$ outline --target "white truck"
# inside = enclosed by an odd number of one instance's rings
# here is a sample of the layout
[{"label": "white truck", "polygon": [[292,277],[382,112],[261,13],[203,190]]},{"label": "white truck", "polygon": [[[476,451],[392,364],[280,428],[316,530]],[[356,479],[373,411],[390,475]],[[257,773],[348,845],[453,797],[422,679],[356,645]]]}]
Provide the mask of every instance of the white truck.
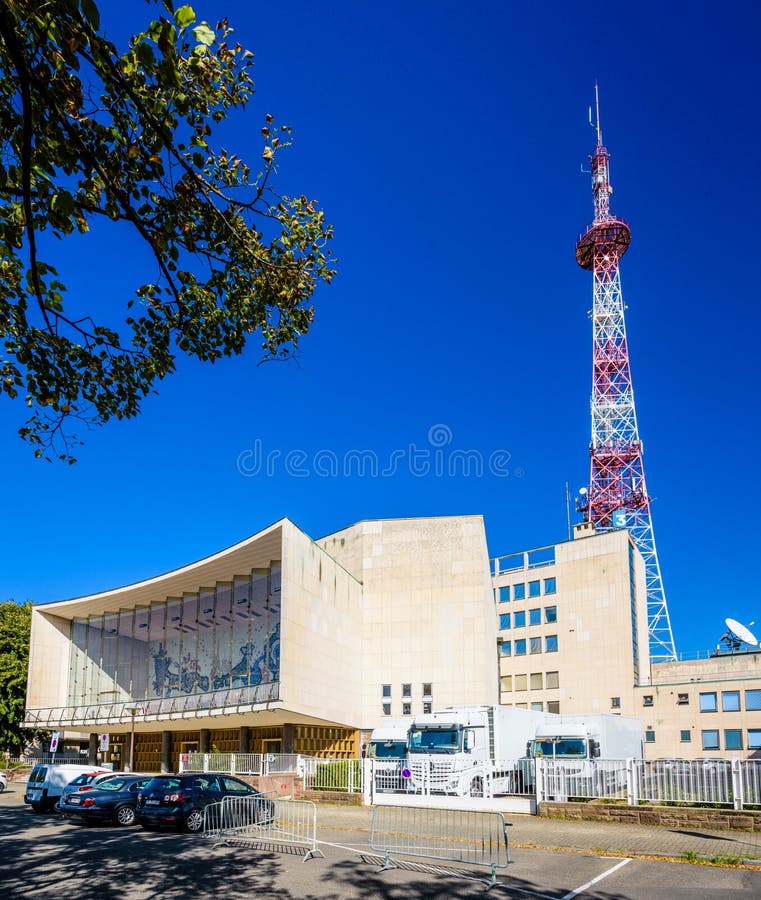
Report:
[{"label": "white truck", "polygon": [[642,719],[606,713],[602,714],[554,715],[547,714],[528,745],[528,756],[532,758],[543,757],[566,760],[590,760],[600,757],[608,759],[644,758]]},{"label": "white truck", "polygon": [[525,760],[527,744],[534,737],[537,727],[548,717],[545,713],[501,706],[458,706],[415,717],[409,730],[407,747],[410,790],[470,796],[511,793],[522,790],[523,773],[519,761],[522,756]]},{"label": "white truck", "polygon": [[372,731],[366,757],[380,761],[389,760],[398,761],[406,758],[407,737],[408,731],[412,719],[388,719],[380,726]]},{"label": "white truck", "polygon": [[[527,754],[532,760],[545,759],[558,763],[548,770],[549,781],[545,786],[546,795],[565,800],[569,796],[599,796],[626,789],[626,770],[620,761],[630,758],[642,759],[644,755],[642,719],[611,714],[562,715],[547,716],[545,722],[539,725],[533,739],[528,743]],[[534,787],[535,770],[532,764],[525,769],[526,787]],[[614,762],[597,764],[597,758]]]}]

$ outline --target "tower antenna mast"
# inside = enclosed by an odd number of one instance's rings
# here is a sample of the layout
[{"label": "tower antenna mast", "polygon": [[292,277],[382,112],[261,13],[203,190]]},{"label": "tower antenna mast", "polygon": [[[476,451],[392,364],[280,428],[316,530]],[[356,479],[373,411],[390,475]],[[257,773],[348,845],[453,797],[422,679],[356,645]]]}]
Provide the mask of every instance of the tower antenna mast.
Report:
[{"label": "tower antenna mast", "polygon": [[590,480],[588,492],[577,506],[598,532],[627,527],[645,562],[650,659],[654,662],[677,659],[654,538],[649,496],[646,489],[642,445],[639,437],[629,358],[619,266],[619,261],[628,249],[631,236],[628,223],[610,213],[609,153],[602,142],[599,111],[599,90],[595,83],[595,101],[597,144],[591,162],[594,220],[576,242],[576,260],[581,267],[593,273],[593,367],[591,409]]}]

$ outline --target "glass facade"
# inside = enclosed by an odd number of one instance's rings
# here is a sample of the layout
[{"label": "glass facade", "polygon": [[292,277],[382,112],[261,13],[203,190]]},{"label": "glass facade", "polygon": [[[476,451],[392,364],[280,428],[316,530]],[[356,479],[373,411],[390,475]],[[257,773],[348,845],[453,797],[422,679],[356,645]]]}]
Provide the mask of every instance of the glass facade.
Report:
[{"label": "glass facade", "polygon": [[273,682],[279,680],[280,623],[280,562],[273,562],[267,569],[253,569],[249,575],[236,576],[231,583],[223,583],[133,609],[74,619],[71,626],[69,704],[98,704],[168,698]]}]

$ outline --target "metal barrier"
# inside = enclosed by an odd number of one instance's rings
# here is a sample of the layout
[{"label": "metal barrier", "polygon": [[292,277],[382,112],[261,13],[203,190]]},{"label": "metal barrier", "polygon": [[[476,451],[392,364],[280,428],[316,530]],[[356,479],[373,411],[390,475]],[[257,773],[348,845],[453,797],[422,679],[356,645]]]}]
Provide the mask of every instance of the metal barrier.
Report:
[{"label": "metal barrier", "polygon": [[507,826],[502,813],[401,806],[378,806],[373,809],[370,843],[371,849],[384,853],[384,864],[379,872],[395,867],[391,855],[414,857],[477,866],[487,866],[491,872],[491,879],[486,883],[489,888],[496,883],[496,870],[510,865]]},{"label": "metal barrier", "polygon": [[208,805],[204,811],[203,835],[215,841],[214,847],[221,845],[262,843],[307,848],[303,862],[315,856],[325,856],[317,846],[316,825],[316,805],[310,801],[272,799],[261,797],[226,797],[222,801]]}]

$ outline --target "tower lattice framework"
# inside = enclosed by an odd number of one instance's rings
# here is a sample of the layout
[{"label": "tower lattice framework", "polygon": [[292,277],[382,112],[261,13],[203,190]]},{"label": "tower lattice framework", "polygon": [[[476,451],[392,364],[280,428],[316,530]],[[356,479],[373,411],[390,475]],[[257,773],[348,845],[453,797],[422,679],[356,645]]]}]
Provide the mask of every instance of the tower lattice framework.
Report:
[{"label": "tower lattice framework", "polygon": [[597,145],[591,160],[594,220],[577,241],[576,256],[579,266],[593,272],[593,368],[591,410],[590,481],[587,495],[579,507],[598,533],[620,527],[628,529],[645,562],[649,642],[651,661],[675,660],[676,656],[671,626],[655,543],[650,506],[644,472],[642,443],[639,437],[628,350],[619,263],[631,243],[628,223],[610,213],[609,152],[603,144],[599,116],[599,96],[595,88]]}]

